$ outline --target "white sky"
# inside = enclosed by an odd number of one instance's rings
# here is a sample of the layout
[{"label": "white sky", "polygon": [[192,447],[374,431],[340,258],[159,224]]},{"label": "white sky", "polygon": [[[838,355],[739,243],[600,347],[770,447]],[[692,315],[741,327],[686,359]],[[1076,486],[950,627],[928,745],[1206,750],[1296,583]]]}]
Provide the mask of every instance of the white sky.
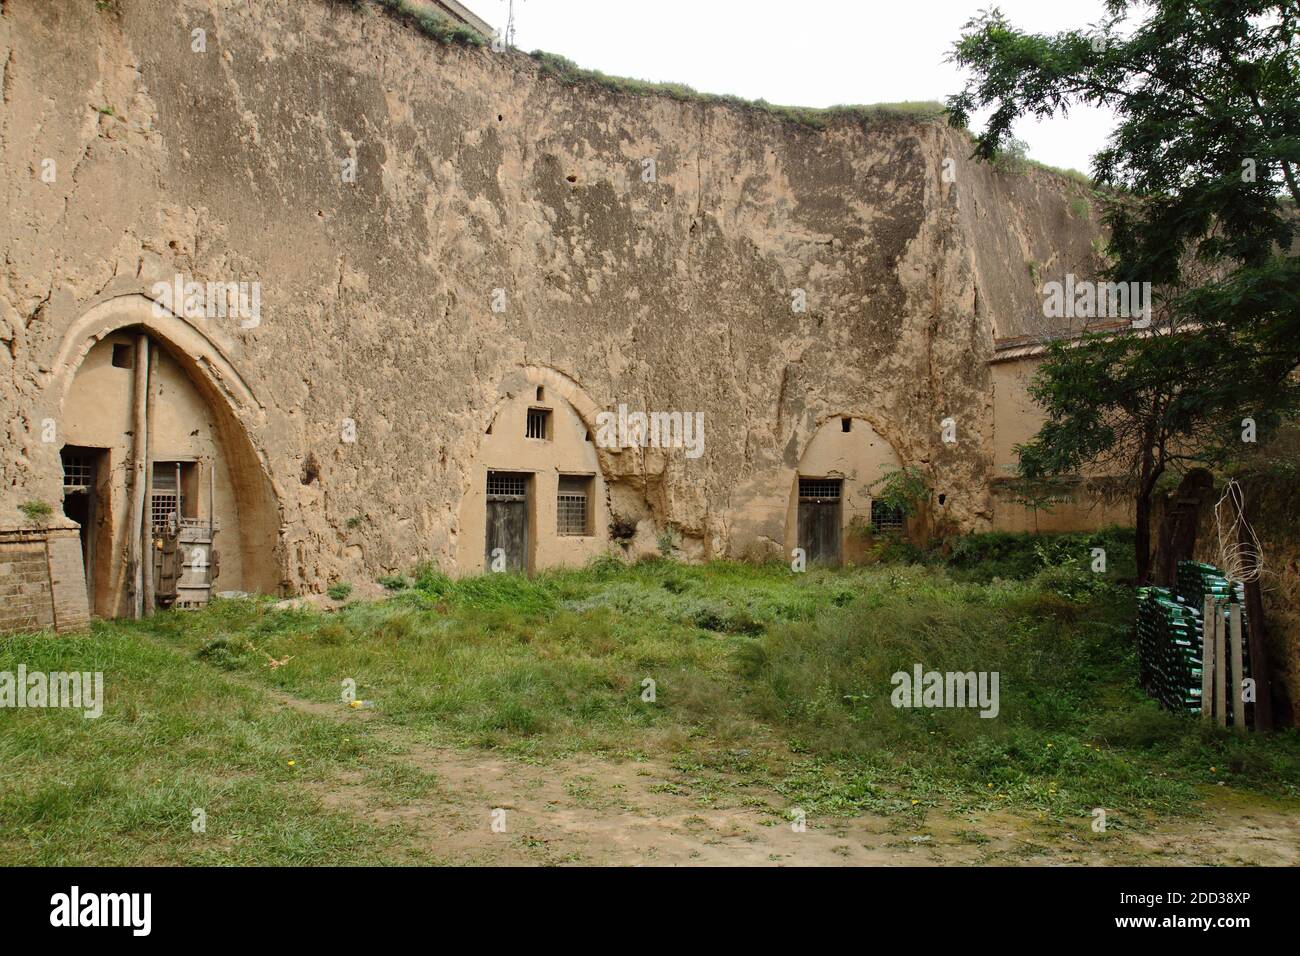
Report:
[{"label": "white sky", "polygon": [[[514,0],[517,48],[527,52],[538,48],[565,56],[585,68],[646,80],[683,82],[703,92],[737,95],[784,105],[820,107],[841,104],[943,99],[963,86],[961,73],[944,59],[968,18],[996,3],[1015,26],[1037,33],[1087,27],[1103,18],[1103,0],[798,0]],[[1089,171],[1091,155],[1102,145],[1114,122],[1109,112],[1082,108],[1042,124],[1024,120],[1015,133],[1029,144],[1030,157],[1052,165]],[[505,27],[509,0],[462,0],[495,27]]]}]

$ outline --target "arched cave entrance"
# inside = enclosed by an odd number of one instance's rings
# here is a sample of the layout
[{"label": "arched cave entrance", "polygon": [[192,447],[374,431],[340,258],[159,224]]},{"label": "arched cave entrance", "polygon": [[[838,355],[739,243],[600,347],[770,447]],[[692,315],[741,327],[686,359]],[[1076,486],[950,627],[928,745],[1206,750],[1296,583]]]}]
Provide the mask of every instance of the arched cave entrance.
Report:
[{"label": "arched cave entrance", "polygon": [[134,295],[101,307],[74,327],[62,353],[63,396],[59,419],[65,515],[80,524],[90,611],[101,617],[131,616],[138,609],[199,605],[221,591],[275,592],[279,586],[279,509],[268,476],[236,412],[239,393],[252,399],[212,342],[179,317],[154,315],[149,300]]}]

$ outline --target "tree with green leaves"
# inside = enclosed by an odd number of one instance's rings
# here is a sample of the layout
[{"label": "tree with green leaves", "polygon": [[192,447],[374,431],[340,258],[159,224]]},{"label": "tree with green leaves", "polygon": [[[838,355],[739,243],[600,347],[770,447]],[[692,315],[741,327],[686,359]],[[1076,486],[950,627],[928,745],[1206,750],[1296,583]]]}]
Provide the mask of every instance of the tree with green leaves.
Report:
[{"label": "tree with green leaves", "polygon": [[1094,155],[1092,172],[1109,234],[1105,281],[1152,283],[1156,320],[1144,328],[1087,332],[1051,342],[1029,390],[1047,416],[1035,438],[1018,447],[1021,476],[1032,479],[1102,470],[1127,477],[1135,504],[1137,565],[1140,582],[1149,578],[1151,497],[1162,474],[1187,462],[1218,463],[1239,450],[1248,419],[1261,439],[1300,408],[1300,262],[1295,253],[1300,193],[1300,7],[1294,0],[1161,0],[1148,4],[1110,0],[1102,23],[1049,36],[1020,32],[994,8],[967,23],[951,57],[971,74],[963,91],[949,99],[950,123],[965,128],[976,111],[992,111],[973,148],[976,157],[994,161],[1020,118],[1062,115],[1078,105],[1107,106],[1117,117],[1116,129]]}]

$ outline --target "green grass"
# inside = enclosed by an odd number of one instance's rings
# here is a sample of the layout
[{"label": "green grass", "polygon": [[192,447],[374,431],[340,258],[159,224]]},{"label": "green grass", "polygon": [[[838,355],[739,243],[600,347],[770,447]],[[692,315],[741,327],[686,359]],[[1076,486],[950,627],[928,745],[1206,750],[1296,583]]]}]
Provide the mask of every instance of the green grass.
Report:
[{"label": "green grass", "polygon": [[[447,45],[458,45],[470,47],[482,47],[488,41],[477,31],[411,3],[407,0],[378,0],[380,6],[401,18],[406,19],[415,24],[422,33],[440,43]],[[351,6],[357,7],[358,3],[352,1]]]},{"label": "green grass", "polygon": [[[218,600],[201,612],[161,613],[144,622],[99,622],[88,638],[0,638],[0,668],[103,670],[106,678],[106,715],[96,722],[63,712],[0,711],[5,858],[52,862],[136,860],[143,844],[150,862],[347,862],[379,859],[401,834],[325,811],[317,798],[351,770],[398,802],[427,790],[432,781],[390,759],[381,738],[490,749],[538,762],[576,753],[660,757],[679,775],[663,785],[705,806],[727,792],[776,811],[781,801],[811,813],[921,813],[932,807],[1029,809],[1076,819],[1104,806],[1114,826],[1141,826],[1152,815],[1193,812],[1207,784],[1294,798],[1300,778],[1300,740],[1294,732],[1242,738],[1161,711],[1133,686],[1132,590],[1077,563],[1074,552],[1094,539],[1118,545],[1115,531],[1093,536],[981,536],[927,558],[953,567],[899,564],[792,574],[786,566],[718,562],[694,567],[659,558],[628,567],[608,558],[581,570],[451,580],[428,566],[412,570],[411,585],[379,603],[355,602],[335,613],[275,608],[269,599]],[[1000,716],[983,720],[972,710],[904,710],[890,706],[890,674],[917,664],[937,670],[1000,672]],[[349,678],[369,705],[375,734],[268,703],[258,684],[343,710],[342,685]],[[210,840],[189,831],[191,807],[208,809]],[[753,783],[771,788],[775,800],[753,799]],[[655,702],[641,699],[646,679],[654,681]]]},{"label": "green grass", "polygon": [[[0,639],[0,669],[102,671],[105,683],[104,714],[87,720],[79,710],[0,710],[0,860],[25,865],[230,864],[330,865],[379,861],[398,835],[322,808],[315,789],[342,767],[382,765],[384,749],[336,723],[269,704],[263,691],[238,685],[192,655],[172,650],[127,627],[100,626],[84,637],[14,636]],[[193,832],[194,809],[206,812],[206,833]]]},{"label": "green grass", "polygon": [[851,118],[869,122],[893,119],[907,119],[921,121],[937,121],[946,116],[946,105],[932,101],[909,101],[863,105],[836,105],[824,109],[771,104],[764,100],[748,100],[737,96],[703,93],[685,84],[670,82],[655,82],[605,74],[601,71],[582,68],[563,56],[536,49],[529,55],[540,64],[542,73],[568,85],[590,85],[633,96],[662,96],[682,102],[694,102],[732,106],[773,116],[816,129],[824,128],[837,119]]}]

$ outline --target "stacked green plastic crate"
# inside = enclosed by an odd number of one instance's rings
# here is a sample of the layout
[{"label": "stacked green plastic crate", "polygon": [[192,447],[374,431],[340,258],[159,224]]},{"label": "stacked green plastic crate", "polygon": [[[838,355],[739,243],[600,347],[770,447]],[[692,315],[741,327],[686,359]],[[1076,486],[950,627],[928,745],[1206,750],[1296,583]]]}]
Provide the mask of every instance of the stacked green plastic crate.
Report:
[{"label": "stacked green plastic crate", "polygon": [[[1201,708],[1202,677],[1203,609],[1206,596],[1223,598],[1242,607],[1243,669],[1246,675],[1250,674],[1243,587],[1228,581],[1220,570],[1211,565],[1183,560],[1178,565],[1174,590],[1149,586],[1138,590],[1137,636],[1139,663],[1139,680],[1142,686],[1166,708],[1176,712],[1199,713]],[[1228,686],[1236,687],[1235,675],[1228,674]],[[1227,612],[1224,608],[1225,632]]]},{"label": "stacked green plastic crate", "polygon": [[1166,708],[1176,712],[1199,713],[1201,690],[1201,632],[1200,617],[1167,588],[1150,587],[1139,589],[1137,630],[1141,685]]}]

